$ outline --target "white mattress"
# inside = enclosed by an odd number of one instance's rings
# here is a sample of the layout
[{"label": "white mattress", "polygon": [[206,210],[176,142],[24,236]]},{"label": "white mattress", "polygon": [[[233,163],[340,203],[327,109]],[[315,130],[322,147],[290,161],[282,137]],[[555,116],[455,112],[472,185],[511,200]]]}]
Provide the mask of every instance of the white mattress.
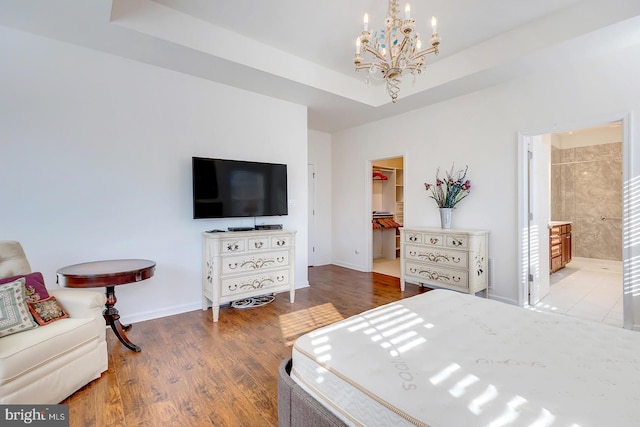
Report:
[{"label": "white mattress", "polygon": [[350,425],[381,426],[401,425],[452,426],[580,426],[640,426],[640,333],[554,314],[540,313],[494,301],[445,290],[435,290],[374,309],[306,334],[297,340],[293,349],[292,378],[306,390]]}]

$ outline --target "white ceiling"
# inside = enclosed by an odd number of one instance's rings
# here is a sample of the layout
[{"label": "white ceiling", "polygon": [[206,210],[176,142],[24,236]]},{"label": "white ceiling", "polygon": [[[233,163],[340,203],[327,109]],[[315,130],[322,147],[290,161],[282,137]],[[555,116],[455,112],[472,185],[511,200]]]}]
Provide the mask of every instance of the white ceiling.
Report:
[{"label": "white ceiling", "polygon": [[[381,27],[385,20],[388,4],[387,0],[328,0],[316,1],[282,0],[259,1],[253,0],[154,0],[155,2],[272,46],[289,53],[350,76],[354,73],[353,61],[356,38],[362,29],[364,12],[369,14],[372,30]],[[412,1],[412,16],[416,23],[416,30],[425,35],[431,35],[430,16],[437,16],[439,23],[439,30],[442,40],[440,59],[524,24],[579,2],[581,0],[458,0],[454,2],[446,0]],[[404,10],[405,1],[401,1],[399,9]]]},{"label": "white ceiling", "polygon": [[437,16],[441,40],[440,55],[427,57],[427,72],[412,83],[410,77],[403,82],[397,104],[391,104],[383,85],[366,87],[354,70],[355,39],[361,31],[364,12],[369,13],[371,29],[380,27],[386,14],[387,0],[331,0],[311,1],[289,0],[1,0],[0,5],[0,24],[152,64],[308,106],[308,126],[313,129],[332,132],[404,112],[483,88],[520,75],[613,48],[640,43],[640,0],[459,0],[455,1],[435,0],[412,1],[411,12],[419,32],[429,35],[431,15]]}]

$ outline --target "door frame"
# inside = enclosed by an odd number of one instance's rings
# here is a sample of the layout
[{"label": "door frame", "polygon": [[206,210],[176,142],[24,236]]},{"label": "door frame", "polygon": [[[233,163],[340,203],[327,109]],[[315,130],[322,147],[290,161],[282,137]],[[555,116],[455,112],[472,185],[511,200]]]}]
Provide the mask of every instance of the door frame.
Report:
[{"label": "door frame", "polygon": [[315,259],[316,229],[315,216],[315,164],[309,162],[307,166],[308,184],[308,245],[307,249],[308,253],[308,266],[315,266]]},{"label": "door frame", "polygon": [[633,233],[631,220],[632,216],[632,201],[628,192],[638,190],[630,189],[633,172],[631,135],[632,113],[626,113],[609,115],[577,123],[554,124],[550,127],[533,131],[518,131],[518,249],[518,304],[525,307],[528,303],[529,287],[529,244],[528,240],[529,228],[529,187],[528,178],[529,174],[528,147],[529,142],[534,140],[536,136],[562,132],[598,126],[614,122],[621,122],[623,137],[622,143],[623,195],[622,205],[623,219],[623,246],[622,250],[623,278],[623,310],[624,328],[640,330],[640,325],[634,325],[634,316],[633,294],[631,290],[633,286],[632,279],[634,275],[632,261],[632,246],[628,240]]},{"label": "door frame", "polygon": [[[383,157],[378,157],[371,159],[365,161],[365,175],[364,179],[365,187],[365,208],[364,215],[365,219],[364,223],[366,229],[364,234],[365,238],[365,272],[373,272],[373,233],[371,224],[372,218],[373,188],[372,173],[373,175],[373,163],[377,161],[392,159],[397,158],[402,158],[403,170],[403,188],[406,189],[407,165],[407,153],[395,154]],[[405,192],[404,206],[405,220],[406,218],[406,194]]]},{"label": "door frame", "polygon": [[528,195],[528,206],[527,211],[529,215],[526,239],[528,252],[527,264],[528,296],[525,295],[526,302],[531,305],[536,305],[549,291],[550,284],[549,277],[549,251],[547,226],[550,219],[550,134],[530,136],[525,137],[527,152],[527,165],[528,169],[526,190]]}]

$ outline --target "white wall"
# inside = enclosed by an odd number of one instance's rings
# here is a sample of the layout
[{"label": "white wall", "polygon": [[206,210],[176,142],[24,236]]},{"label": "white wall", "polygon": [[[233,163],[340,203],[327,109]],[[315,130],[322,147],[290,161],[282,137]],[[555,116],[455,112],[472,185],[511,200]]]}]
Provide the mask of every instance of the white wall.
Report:
[{"label": "white wall", "polygon": [[331,154],[331,135],[326,133],[313,130],[309,130],[308,135],[308,146],[309,164],[314,165],[315,175],[315,199],[314,203],[315,211],[315,220],[313,225],[314,231],[309,234],[314,236],[315,255],[313,265],[319,266],[331,263],[331,257],[332,243],[331,239],[332,219],[332,196],[331,185],[332,181]]},{"label": "white wall", "polygon": [[[200,308],[201,304],[201,232],[210,229],[253,224],[253,219],[217,220],[193,220],[191,202],[191,156],[202,156],[284,163],[288,165],[289,216],[257,219],[258,223],[283,223],[285,228],[297,230],[296,246],[307,248],[307,127],[305,107],[277,100],[149,65],[0,27],[0,45],[2,94],[0,104],[0,239],[21,241],[34,270],[43,272],[48,287],[55,287],[55,271],[63,266],[87,261],[120,258],[147,258],[157,261],[156,276],[140,284],[119,286],[117,292],[119,309],[124,321],[136,321]],[[296,250],[296,287],[307,286],[307,251]]]},{"label": "white wall", "polygon": [[[640,85],[634,83],[640,73],[640,45],[571,64],[550,64],[544,73],[529,76],[484,90],[377,122],[333,134],[334,217],[333,226],[333,263],[361,270],[367,265],[366,254],[362,245],[369,230],[365,200],[366,176],[364,172],[368,160],[387,157],[391,151],[405,151],[405,226],[440,226],[435,202],[424,191],[423,182],[433,182],[436,169],[469,165],[469,177],[472,183],[472,193],[454,210],[453,227],[490,230],[490,250],[494,268],[493,298],[518,303],[517,226],[517,153],[518,131],[546,133],[557,124],[593,122],[600,125],[602,117],[631,112],[636,119],[640,111]],[[631,139],[634,153],[639,151],[640,129],[633,121]],[[640,156],[633,157],[631,178],[635,180],[635,191],[637,195]],[[635,259],[640,259],[640,232],[635,229],[635,241],[630,241]],[[636,302],[636,324],[640,324],[640,303]],[[636,205],[630,215],[640,212]]]}]

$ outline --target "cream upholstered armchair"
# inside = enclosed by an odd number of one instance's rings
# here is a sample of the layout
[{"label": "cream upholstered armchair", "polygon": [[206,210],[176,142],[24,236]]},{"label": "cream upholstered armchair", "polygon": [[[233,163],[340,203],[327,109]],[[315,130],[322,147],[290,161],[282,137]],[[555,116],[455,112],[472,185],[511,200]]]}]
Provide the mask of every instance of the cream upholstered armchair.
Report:
[{"label": "cream upholstered armchair", "polygon": [[[46,301],[46,297],[54,296],[49,301],[55,300],[65,313],[57,317],[39,316],[37,311],[30,310],[33,315],[33,325],[25,318],[23,324],[17,326],[8,324],[17,316],[0,317],[0,404],[56,404],[101,375],[108,367],[105,323],[102,313],[106,297],[98,292],[68,289],[48,290],[40,273],[33,273],[20,242],[13,241],[0,241],[0,294],[0,304],[14,299],[13,309],[18,314],[20,306],[29,309],[28,299],[34,306],[39,301]],[[19,289],[18,282],[27,290],[25,295],[29,295],[22,306],[19,295],[13,298],[10,291]]]}]

